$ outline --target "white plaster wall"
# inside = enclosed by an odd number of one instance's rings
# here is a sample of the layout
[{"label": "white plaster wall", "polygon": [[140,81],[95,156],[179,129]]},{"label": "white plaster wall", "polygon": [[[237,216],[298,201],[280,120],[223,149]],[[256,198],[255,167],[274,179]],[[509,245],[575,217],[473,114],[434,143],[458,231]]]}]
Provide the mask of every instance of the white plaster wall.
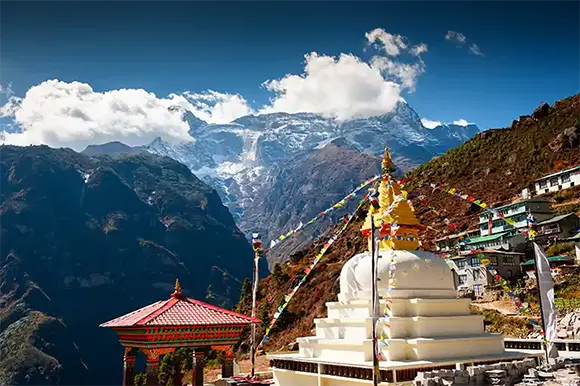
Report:
[{"label": "white plaster wall", "polygon": [[[456,299],[456,290],[453,290],[455,296],[451,299],[419,299],[415,298],[409,299],[392,299],[392,306],[393,316],[447,316],[470,315],[469,305],[470,299]],[[364,301],[345,301],[337,302],[327,303],[328,315],[328,319],[356,319],[367,318],[371,316],[370,307],[370,302]],[[386,301],[382,299],[380,308],[385,309]]]},{"label": "white plaster wall", "polygon": [[409,360],[430,360],[460,357],[473,357],[505,353],[504,352],[503,336],[491,336],[486,338],[471,339],[467,338],[462,340],[435,340],[423,339],[409,340],[407,354]]},{"label": "white plaster wall", "polygon": [[274,381],[276,385],[301,386],[318,386],[318,374],[312,373],[300,373],[282,370],[278,369],[273,369],[273,375]]},{"label": "white plaster wall", "polygon": [[483,316],[479,315],[470,315],[457,318],[443,317],[423,317],[401,318],[393,318],[390,320],[391,328],[384,330],[389,338],[407,338],[430,337],[455,337],[463,335],[474,335],[484,333]]}]

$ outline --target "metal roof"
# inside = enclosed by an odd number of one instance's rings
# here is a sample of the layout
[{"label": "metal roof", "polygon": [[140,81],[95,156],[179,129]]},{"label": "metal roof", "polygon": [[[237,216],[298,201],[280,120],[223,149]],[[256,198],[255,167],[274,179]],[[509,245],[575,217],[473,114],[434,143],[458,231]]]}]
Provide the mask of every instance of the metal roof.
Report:
[{"label": "metal roof", "polygon": [[574,213],[570,213],[562,215],[556,216],[538,223],[537,225],[545,225],[555,223],[560,221],[570,216],[576,216],[576,214]]},{"label": "metal roof", "polygon": [[[574,260],[574,257],[570,256],[554,256],[552,257],[548,257],[548,261],[550,262],[563,261],[569,261]],[[522,265],[533,265],[535,264],[535,260],[533,259],[531,259],[523,263],[520,264]]]},{"label": "metal roof", "polygon": [[535,180],[534,182],[536,182],[556,176],[569,172],[576,170],[580,168],[580,165],[574,167],[557,172],[550,174],[546,175]]},{"label": "metal roof", "polygon": [[495,234],[473,238],[466,240],[466,245],[477,244],[479,243],[498,239],[505,235],[508,232],[504,232],[496,234]]}]

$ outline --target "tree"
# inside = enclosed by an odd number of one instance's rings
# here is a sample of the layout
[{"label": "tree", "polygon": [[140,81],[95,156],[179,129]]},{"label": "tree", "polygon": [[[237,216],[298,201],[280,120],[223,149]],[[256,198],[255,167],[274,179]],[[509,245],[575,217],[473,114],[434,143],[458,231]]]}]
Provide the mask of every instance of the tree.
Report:
[{"label": "tree", "polygon": [[240,298],[236,307],[236,311],[238,312],[242,312],[245,307],[249,304],[251,297],[252,288],[251,281],[246,277],[242,285],[240,296]]}]

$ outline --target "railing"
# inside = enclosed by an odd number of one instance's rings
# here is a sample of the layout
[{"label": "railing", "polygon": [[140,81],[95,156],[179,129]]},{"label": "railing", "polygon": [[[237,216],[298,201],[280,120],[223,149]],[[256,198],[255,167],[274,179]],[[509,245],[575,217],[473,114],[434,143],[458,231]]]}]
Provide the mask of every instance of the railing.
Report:
[{"label": "railing", "polygon": [[[504,348],[527,350],[542,351],[544,350],[541,339],[526,339],[508,338],[504,338]],[[554,341],[559,352],[580,352],[580,340],[576,339],[558,339]]]}]

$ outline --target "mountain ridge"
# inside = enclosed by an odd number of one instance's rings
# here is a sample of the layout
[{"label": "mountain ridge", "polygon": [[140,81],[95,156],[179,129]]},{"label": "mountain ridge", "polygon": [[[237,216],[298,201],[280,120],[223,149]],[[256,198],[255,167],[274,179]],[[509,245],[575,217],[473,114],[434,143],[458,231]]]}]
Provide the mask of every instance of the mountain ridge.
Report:
[{"label": "mountain ridge", "polygon": [[[159,138],[139,149],[170,157],[184,164],[203,180],[217,190],[245,234],[264,227],[258,214],[262,213],[260,203],[262,199],[280,200],[285,192],[279,191],[280,197],[268,196],[266,192],[270,190],[280,170],[301,162],[310,154],[315,154],[332,142],[340,141],[343,148],[348,147],[352,150],[370,157],[381,156],[385,142],[389,144],[395,164],[401,169],[406,171],[463,142],[479,131],[476,125],[449,125],[433,130],[425,127],[416,111],[405,102],[399,102],[391,112],[373,117],[340,122],[311,113],[275,113],[243,116],[227,124],[206,124],[190,112],[176,106],[174,110],[181,111],[183,120],[189,123],[192,141],[170,144]],[[297,215],[286,214],[280,218],[288,218],[287,222],[273,223],[263,235],[282,233],[298,225]],[[341,187],[345,196],[351,185]],[[330,203],[324,199],[320,203]],[[271,206],[276,203],[264,203]],[[319,207],[319,211],[327,208]],[[287,208],[292,212],[294,208]]]},{"label": "mountain ridge", "polygon": [[196,178],[188,168],[172,159],[144,152],[131,155],[101,155],[89,157],[67,149],[54,149],[44,146],[20,147],[2,145],[0,165],[0,206],[2,247],[0,266],[0,384],[116,384],[121,373],[122,349],[114,332],[97,327],[100,323],[156,301],[169,298],[176,278],[180,279],[185,295],[231,307],[240,292],[240,285],[223,272],[242,279],[251,276],[252,249],[215,190]]},{"label": "mountain ridge", "polygon": [[[415,191],[425,195],[429,204],[441,213],[439,217],[430,209],[416,204],[415,211],[420,222],[430,228],[420,235],[424,249],[430,250],[434,248],[433,239],[452,233],[442,219],[446,217],[461,228],[478,224],[479,209],[449,195],[423,186],[426,183],[447,184],[483,200],[492,206],[516,198],[521,189],[528,186],[532,181],[553,170],[555,160],[566,161],[571,165],[580,164],[580,94],[554,102],[552,106],[542,105],[529,115],[523,115],[508,128],[481,132],[476,137],[419,167],[404,177],[410,181],[405,188],[410,194]],[[340,238],[335,241],[288,306],[272,330],[269,341],[264,345],[266,351],[278,349],[300,337],[309,335],[314,325],[314,319],[326,317],[325,303],[336,301],[339,290],[338,278],[343,265],[354,255],[367,249],[367,242],[360,232],[368,207],[366,203],[354,218],[351,224]],[[324,244],[342,225],[336,224],[323,234],[310,245],[294,253],[286,264],[280,266],[258,284],[258,308],[263,319],[269,320],[318,253]],[[247,297],[238,304],[239,311],[246,312],[252,304]],[[574,191],[575,197],[580,198],[580,191]]]}]

